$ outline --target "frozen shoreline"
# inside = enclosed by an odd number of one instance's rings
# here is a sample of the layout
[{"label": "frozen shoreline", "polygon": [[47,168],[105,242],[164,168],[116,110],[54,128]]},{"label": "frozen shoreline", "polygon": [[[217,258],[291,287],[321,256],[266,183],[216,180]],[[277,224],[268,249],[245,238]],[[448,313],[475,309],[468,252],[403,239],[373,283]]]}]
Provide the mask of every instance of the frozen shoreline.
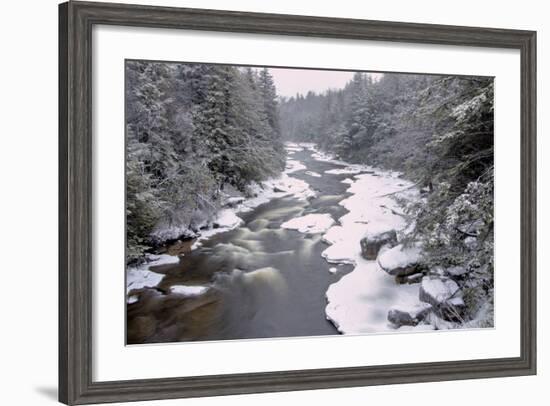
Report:
[{"label": "frozen shoreline", "polygon": [[[398,172],[384,171],[365,165],[346,164],[325,153],[315,152],[314,159],[340,164],[344,168],[326,171],[324,176],[347,174],[353,176],[341,182],[351,185],[346,191],[353,195],[338,203],[347,209],[348,213],[338,219],[339,224],[329,228],[323,236],[323,240],[330,245],[321,255],[331,264],[351,264],[355,266],[354,270],[329,286],[326,294],[327,304],[325,310],[326,316],[342,334],[355,334],[381,332],[395,329],[387,319],[388,311],[393,308],[414,308],[423,304],[419,300],[419,284],[397,284],[394,277],[383,271],[375,260],[365,260],[361,254],[360,242],[364,237],[394,230],[400,233],[407,225],[400,213],[400,207],[392,196],[398,196],[411,200],[418,198],[418,191],[414,189],[412,183],[400,178]],[[413,327],[406,327],[407,330],[432,328],[426,324]]]}]

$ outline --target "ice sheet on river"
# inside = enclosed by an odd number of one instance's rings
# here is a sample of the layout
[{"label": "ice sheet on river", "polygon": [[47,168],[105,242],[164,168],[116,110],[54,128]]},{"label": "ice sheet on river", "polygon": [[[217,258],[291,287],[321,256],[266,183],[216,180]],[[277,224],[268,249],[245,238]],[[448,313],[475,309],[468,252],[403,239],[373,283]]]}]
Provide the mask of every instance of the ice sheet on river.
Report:
[{"label": "ice sheet on river", "polygon": [[209,286],[191,285],[175,285],[170,288],[170,292],[173,293],[189,297],[201,295],[205,293],[209,290]]},{"label": "ice sheet on river", "polygon": [[134,267],[128,267],[126,273],[126,277],[127,293],[135,289],[140,289],[146,287],[155,287],[160,283],[164,276],[165,275],[151,271],[150,268],[154,266],[158,266],[168,264],[174,264],[179,262],[179,257],[168,255],[147,255],[147,262]]},{"label": "ice sheet on river", "polygon": [[307,233],[312,234],[321,233],[325,231],[334,224],[334,220],[330,214],[324,213],[313,213],[300,217],[294,218],[280,225],[283,228],[296,230],[302,233]]},{"label": "ice sheet on river", "polygon": [[387,320],[388,310],[394,306],[405,307],[418,305],[419,285],[398,285],[392,276],[381,270],[376,262],[365,260],[360,254],[360,240],[365,236],[391,230],[401,231],[407,224],[400,214],[399,207],[391,194],[397,192],[400,197],[416,198],[417,191],[410,188],[412,184],[396,177],[394,173],[378,172],[374,174],[356,175],[347,191],[353,195],[339,203],[350,211],[339,219],[340,225],[332,226],[323,236],[323,240],[331,245],[321,254],[329,263],[346,263],[355,265],[354,270],[330,286],[326,294],[327,301],[326,316],[331,320],[341,333],[352,334],[379,332],[393,329]]}]

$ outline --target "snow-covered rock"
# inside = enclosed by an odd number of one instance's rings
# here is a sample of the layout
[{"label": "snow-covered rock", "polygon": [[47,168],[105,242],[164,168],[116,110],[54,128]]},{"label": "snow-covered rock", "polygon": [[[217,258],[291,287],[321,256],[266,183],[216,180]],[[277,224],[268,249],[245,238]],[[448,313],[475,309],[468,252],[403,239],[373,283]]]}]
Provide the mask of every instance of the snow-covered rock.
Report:
[{"label": "snow-covered rock", "polygon": [[212,222],[214,228],[226,228],[231,229],[236,227],[244,221],[239,217],[237,216],[234,210],[230,209],[223,209],[218,212],[216,217]]},{"label": "snow-covered rock", "polygon": [[306,174],[313,177],[321,177],[322,175],[316,172],[312,171],[306,171],[305,174]]},{"label": "snow-covered rock", "polygon": [[201,286],[181,285],[175,285],[170,288],[170,292],[173,293],[181,295],[190,297],[193,296],[197,296],[205,293],[209,290],[209,286]]},{"label": "snow-covered rock", "polygon": [[444,279],[437,277],[427,276],[422,279],[419,295],[419,299],[424,302],[428,303],[435,307],[437,307],[447,302],[452,299],[457,299],[449,303],[455,305],[463,305],[462,294],[456,282],[451,279]]},{"label": "snow-covered rock", "polygon": [[460,277],[468,273],[468,271],[465,267],[459,266],[454,266],[445,269],[445,273],[451,276],[456,277]]},{"label": "snow-covered rock", "polygon": [[315,213],[313,214],[308,214],[304,216],[295,218],[281,224],[281,228],[297,230],[302,233],[306,233],[313,234],[325,232],[326,230],[334,224],[334,220],[330,214],[323,213],[321,214]]},{"label": "snow-covered rock", "polygon": [[381,247],[387,245],[393,246],[397,245],[397,235],[395,230],[385,232],[379,233],[372,235],[368,235],[361,239],[360,244],[363,257],[368,260],[372,260],[376,259]]},{"label": "snow-covered rock", "polygon": [[422,251],[420,246],[416,245],[409,247],[405,247],[401,244],[400,244],[382,253],[378,258],[378,262],[380,266],[384,271],[393,276],[403,276],[417,273],[421,265],[421,257]]},{"label": "snow-covered rock", "polygon": [[164,277],[164,275],[150,270],[150,267],[171,264],[179,263],[179,257],[164,254],[162,255],[148,255],[145,263],[139,265],[134,267],[128,267],[126,271],[126,281],[127,293],[133,290],[148,287],[156,287]]},{"label": "snow-covered rock", "polygon": [[403,307],[399,306],[393,307],[388,311],[387,319],[394,325],[398,327],[405,325],[410,326],[414,326],[424,319],[430,311],[432,306],[426,303],[420,303],[410,307]]},{"label": "snow-covered rock", "polygon": [[325,171],[326,174],[332,174],[336,175],[347,174],[357,174],[361,172],[361,169],[356,167],[348,167],[344,168],[340,168],[328,170]]},{"label": "snow-covered rock", "polygon": [[236,208],[231,209],[223,209],[218,212],[216,216],[212,222],[212,227],[201,230],[200,235],[193,244],[191,249],[195,249],[202,245],[202,241],[215,235],[224,232],[229,231],[239,226],[243,221],[236,213]]}]

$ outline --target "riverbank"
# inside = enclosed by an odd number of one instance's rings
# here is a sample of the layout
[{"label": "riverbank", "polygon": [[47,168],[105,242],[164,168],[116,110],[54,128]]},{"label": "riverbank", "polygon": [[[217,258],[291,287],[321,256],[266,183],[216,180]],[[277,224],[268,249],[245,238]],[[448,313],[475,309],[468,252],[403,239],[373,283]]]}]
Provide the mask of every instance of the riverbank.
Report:
[{"label": "riverbank", "polygon": [[[342,164],[343,168],[327,171],[326,174],[349,174],[353,176],[343,180],[349,187],[346,192],[352,195],[338,203],[349,211],[337,220],[337,224],[327,229],[322,238],[329,246],[321,255],[331,264],[350,264],[354,266],[354,270],[331,285],[326,292],[327,305],[325,309],[327,319],[331,321],[342,334],[378,333],[388,331],[416,331],[464,328],[482,328],[491,309],[489,305],[483,305],[473,319],[467,319],[467,309],[462,288],[458,284],[466,274],[466,270],[459,266],[447,268],[426,266],[423,245],[410,239],[414,219],[408,219],[403,206],[420,201],[422,196],[415,184],[402,178],[400,173],[358,164],[348,164],[308,145],[315,151],[314,157],[320,160]],[[331,268],[330,272],[336,272],[338,268]]]}]

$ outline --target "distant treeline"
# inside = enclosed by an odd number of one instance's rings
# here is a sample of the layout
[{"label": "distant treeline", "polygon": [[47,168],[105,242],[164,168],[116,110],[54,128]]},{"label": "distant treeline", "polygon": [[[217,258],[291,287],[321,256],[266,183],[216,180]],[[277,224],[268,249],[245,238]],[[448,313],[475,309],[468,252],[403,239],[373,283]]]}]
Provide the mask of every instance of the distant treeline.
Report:
[{"label": "distant treeline", "polygon": [[348,161],[362,163],[400,171],[424,189],[425,199],[407,209],[413,231],[410,238],[424,243],[428,264],[432,267],[460,266],[466,268],[468,276],[464,282],[465,291],[472,296],[466,301],[472,305],[487,302],[492,303],[493,291],[493,120],[493,78],[396,74],[384,74],[378,81],[364,73],[357,73],[344,89],[328,91],[322,94],[309,93],[283,100],[280,107],[283,137],[291,140],[312,142]]},{"label": "distant treeline", "polygon": [[284,166],[284,149],[280,139],[280,128],[275,86],[267,69],[259,70],[207,64],[162,63],[141,61],[127,61],[126,66],[126,126],[127,148],[126,174],[127,190],[127,260],[132,261],[140,257],[151,244],[151,234],[159,224],[184,226],[205,213],[214,213],[219,207],[219,193],[227,184],[242,191],[252,182],[260,181],[281,171]]}]

